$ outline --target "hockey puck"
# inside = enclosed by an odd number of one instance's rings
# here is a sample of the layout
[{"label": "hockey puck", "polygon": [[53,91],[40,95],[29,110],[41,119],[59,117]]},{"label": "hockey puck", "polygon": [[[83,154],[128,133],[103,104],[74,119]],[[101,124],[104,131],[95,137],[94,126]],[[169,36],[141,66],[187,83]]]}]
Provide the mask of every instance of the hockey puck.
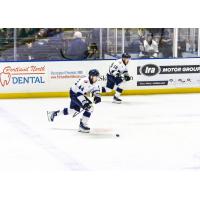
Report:
[{"label": "hockey puck", "polygon": [[117,134],[116,133],[116,137],[119,137],[121,135]]}]

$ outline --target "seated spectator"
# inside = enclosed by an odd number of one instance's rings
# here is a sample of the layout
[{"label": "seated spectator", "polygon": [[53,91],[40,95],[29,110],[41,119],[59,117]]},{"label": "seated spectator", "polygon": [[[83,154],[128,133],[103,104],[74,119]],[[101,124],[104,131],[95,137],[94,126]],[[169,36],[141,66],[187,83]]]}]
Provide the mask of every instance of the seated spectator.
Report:
[{"label": "seated spectator", "polygon": [[99,57],[98,52],[98,48],[96,44],[97,43],[91,43],[89,47],[88,48],[88,52],[87,59],[98,59]]},{"label": "seated spectator", "polygon": [[74,33],[74,39],[70,42],[67,50],[66,57],[68,57],[70,59],[86,59],[87,57],[87,47],[86,43],[82,40],[82,33],[78,31]]},{"label": "seated spectator", "polygon": [[173,54],[172,47],[173,49],[173,42],[168,31],[165,31],[161,37],[160,46],[160,50],[164,58],[172,58]]},{"label": "seated spectator", "polygon": [[153,36],[150,32],[149,34],[147,34],[146,38],[143,42],[143,43],[140,47],[140,52],[141,50],[139,57],[144,58],[157,58],[158,56],[158,44],[157,42],[153,40]]},{"label": "seated spectator", "polygon": [[158,46],[159,46],[161,38],[161,35],[159,33],[155,33],[153,36],[153,39],[156,43],[157,41]]},{"label": "seated spectator", "polygon": [[46,38],[48,36],[47,33],[48,29],[41,28],[37,34],[36,35],[36,40],[38,38],[39,39]]}]

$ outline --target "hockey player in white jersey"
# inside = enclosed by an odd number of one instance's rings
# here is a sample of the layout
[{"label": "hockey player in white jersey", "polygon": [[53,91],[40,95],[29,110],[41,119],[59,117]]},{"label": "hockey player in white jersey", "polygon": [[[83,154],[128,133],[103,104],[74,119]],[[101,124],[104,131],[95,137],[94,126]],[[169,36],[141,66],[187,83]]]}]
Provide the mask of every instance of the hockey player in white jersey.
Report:
[{"label": "hockey player in white jersey", "polygon": [[107,80],[106,87],[102,87],[102,93],[107,92],[111,92],[114,88],[115,86],[115,94],[113,98],[113,103],[120,103],[123,101],[119,98],[123,90],[122,87],[122,85],[124,81],[129,81],[130,79],[130,75],[129,77],[127,66],[131,57],[128,53],[124,53],[123,55],[122,53],[122,58],[117,60],[111,64],[110,68],[109,66],[109,71],[107,74]]},{"label": "hockey player in white jersey", "polygon": [[90,132],[90,128],[88,127],[87,123],[93,111],[93,108],[92,103],[87,96],[90,92],[94,98],[94,103],[96,104],[101,102],[100,90],[100,86],[97,83],[99,76],[100,75],[98,70],[94,69],[93,69],[89,71],[89,76],[83,78],[78,80],[70,89],[70,100],[71,100],[69,108],[65,108],[61,110],[53,111],[49,111],[47,112],[48,120],[52,122],[53,122],[55,117],[61,115],[69,115],[69,114],[73,115],[73,116],[82,111],[82,109],[84,110],[82,118],[80,120],[79,131],[82,132],[88,133]]}]

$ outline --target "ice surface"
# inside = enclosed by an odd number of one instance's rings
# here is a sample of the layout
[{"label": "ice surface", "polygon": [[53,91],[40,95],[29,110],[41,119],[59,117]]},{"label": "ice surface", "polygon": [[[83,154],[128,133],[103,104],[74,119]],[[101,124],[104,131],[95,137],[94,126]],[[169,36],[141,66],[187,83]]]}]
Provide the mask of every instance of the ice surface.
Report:
[{"label": "ice surface", "polygon": [[[131,96],[122,96],[123,104],[112,104],[112,97],[102,97],[102,103],[95,105],[94,112],[89,123],[92,130],[90,135],[77,132],[80,115],[74,118],[67,116],[60,116],[55,118],[55,122],[51,123],[47,121],[46,111],[58,109],[69,106],[69,98],[31,99],[22,99],[0,100],[0,171],[4,170],[19,171],[43,171],[76,170],[141,170],[145,169],[154,170],[164,169],[175,170],[200,170],[200,94],[182,94],[178,95],[163,95]],[[115,137],[115,134],[120,134],[119,138]]]}]

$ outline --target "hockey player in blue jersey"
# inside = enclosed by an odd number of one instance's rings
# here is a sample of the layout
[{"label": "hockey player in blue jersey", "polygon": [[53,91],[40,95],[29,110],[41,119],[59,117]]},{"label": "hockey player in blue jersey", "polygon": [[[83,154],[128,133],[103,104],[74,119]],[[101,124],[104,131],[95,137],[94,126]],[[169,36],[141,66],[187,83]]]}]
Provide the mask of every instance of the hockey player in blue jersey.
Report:
[{"label": "hockey player in blue jersey", "polygon": [[94,103],[96,104],[101,102],[100,90],[100,86],[97,83],[98,79],[100,75],[98,70],[94,69],[93,69],[89,71],[89,75],[85,77],[78,80],[70,89],[70,106],[69,108],[65,108],[62,110],[53,111],[49,111],[47,112],[48,120],[52,122],[54,121],[54,118],[60,115],[67,115],[72,114],[70,115],[75,115],[83,110],[83,115],[81,119],[80,120],[79,131],[82,132],[88,133],[90,132],[90,128],[88,127],[87,123],[93,111],[93,108],[92,103],[87,96],[87,94],[91,93],[94,98]]},{"label": "hockey player in blue jersey", "polygon": [[106,87],[102,87],[102,93],[107,92],[111,92],[114,88],[115,86],[115,94],[113,98],[113,103],[120,103],[123,101],[119,98],[123,90],[122,88],[122,84],[124,81],[128,81],[131,79],[128,73],[128,71],[127,66],[131,57],[128,53],[124,53],[123,55],[122,53],[122,58],[117,60],[111,64],[110,68],[109,66],[109,71],[107,74],[107,80]]}]

